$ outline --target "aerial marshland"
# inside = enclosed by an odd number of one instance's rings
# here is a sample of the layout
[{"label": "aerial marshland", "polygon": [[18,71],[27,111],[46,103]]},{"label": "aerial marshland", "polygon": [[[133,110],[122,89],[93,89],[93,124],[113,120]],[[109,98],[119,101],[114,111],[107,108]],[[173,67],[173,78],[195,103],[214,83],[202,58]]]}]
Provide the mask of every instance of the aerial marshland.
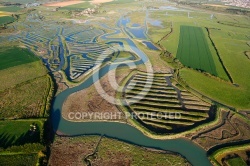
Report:
[{"label": "aerial marshland", "polygon": [[[44,164],[56,165],[65,164],[63,158],[67,159],[67,164],[92,165],[117,165],[124,163],[135,165],[164,165],[166,161],[171,164],[190,165],[217,165],[241,163],[243,165],[249,162],[249,127],[250,90],[249,31],[249,9],[237,8],[220,4],[194,3],[159,1],[155,2],[126,0],[106,1],[71,1],[55,2],[24,0],[18,1],[10,0],[6,2],[1,2],[0,11],[0,76],[1,80],[0,89],[0,165],[17,165],[25,162],[29,165]],[[110,119],[100,118],[85,118],[81,116],[93,113],[119,115]],[[76,160],[73,154],[79,154]],[[171,114],[179,117],[170,118]]]}]

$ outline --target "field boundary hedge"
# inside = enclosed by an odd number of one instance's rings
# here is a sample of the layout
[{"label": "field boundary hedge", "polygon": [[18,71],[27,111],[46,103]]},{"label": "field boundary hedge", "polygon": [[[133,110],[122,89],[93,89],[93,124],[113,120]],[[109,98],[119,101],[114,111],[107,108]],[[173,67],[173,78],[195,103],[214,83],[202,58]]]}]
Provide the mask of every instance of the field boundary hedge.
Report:
[{"label": "field boundary hedge", "polygon": [[47,86],[46,93],[45,93],[43,106],[41,108],[41,114],[40,116],[42,117],[49,116],[49,115],[48,111],[50,110],[51,102],[52,99],[54,94],[54,84],[52,79],[50,75],[47,75],[46,78],[48,79],[47,82]]},{"label": "field boundary hedge", "polygon": [[214,48],[216,52],[217,57],[218,57],[220,62],[228,77],[231,83],[233,83],[233,80],[230,74],[226,68],[221,58],[218,50],[216,46],[215,45],[215,44],[212,39],[210,33],[209,29],[210,28],[206,27],[205,28],[208,33],[208,36],[212,44],[212,45]]}]

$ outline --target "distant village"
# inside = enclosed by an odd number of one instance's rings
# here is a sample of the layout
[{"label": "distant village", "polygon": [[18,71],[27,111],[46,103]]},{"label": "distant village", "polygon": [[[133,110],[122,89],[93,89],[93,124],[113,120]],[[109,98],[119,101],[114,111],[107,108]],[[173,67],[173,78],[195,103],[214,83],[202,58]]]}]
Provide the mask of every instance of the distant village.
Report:
[{"label": "distant village", "polygon": [[250,8],[250,1],[248,0],[223,0],[221,1],[225,3],[225,5],[240,7],[245,8]]},{"label": "distant village", "polygon": [[[36,7],[44,4],[41,3],[37,3],[39,2],[33,3],[28,3],[23,5],[23,4],[18,3],[14,3],[4,2],[5,3],[1,3],[5,6],[18,6],[22,8],[27,8]],[[89,8],[82,10],[84,11],[79,11],[79,12],[74,14],[74,16],[90,15],[95,13],[97,12],[96,8],[98,8],[97,4],[95,8]],[[52,10],[57,11],[60,7],[56,8]]]}]

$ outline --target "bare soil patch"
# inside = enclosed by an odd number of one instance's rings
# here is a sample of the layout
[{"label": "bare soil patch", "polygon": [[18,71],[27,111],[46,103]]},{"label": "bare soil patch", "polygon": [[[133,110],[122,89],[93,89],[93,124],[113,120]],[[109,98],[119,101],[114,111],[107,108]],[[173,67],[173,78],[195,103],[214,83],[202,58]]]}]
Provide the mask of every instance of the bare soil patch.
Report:
[{"label": "bare soil patch", "polygon": [[114,0],[92,0],[91,2],[94,4],[105,3],[106,2],[110,2]]}]

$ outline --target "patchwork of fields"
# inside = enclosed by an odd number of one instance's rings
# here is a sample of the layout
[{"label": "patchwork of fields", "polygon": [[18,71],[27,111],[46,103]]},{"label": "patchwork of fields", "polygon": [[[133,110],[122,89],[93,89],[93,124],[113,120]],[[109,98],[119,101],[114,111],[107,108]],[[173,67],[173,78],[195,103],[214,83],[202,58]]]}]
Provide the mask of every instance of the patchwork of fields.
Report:
[{"label": "patchwork of fields", "polygon": [[[173,32],[166,38],[160,41],[160,44],[175,58],[178,51],[178,45],[181,31],[180,30],[181,26],[202,27],[204,35],[213,58],[212,58],[216,68],[216,73],[219,78],[211,77],[206,73],[184,67],[180,71],[180,78],[190,87],[198,91],[202,94],[211,98],[219,102],[235,108],[239,110],[249,110],[250,106],[249,85],[249,72],[245,72],[250,70],[249,60],[245,53],[249,51],[249,45],[247,44],[249,40],[249,17],[241,15],[233,15],[215,14],[216,17],[211,18],[211,13],[203,12],[197,10],[191,13],[192,18],[187,18],[187,12],[183,11],[173,11],[169,11],[167,16],[165,12],[161,11],[151,14],[151,17],[159,19],[165,24],[170,21],[172,21]],[[150,37],[157,41],[161,39],[158,33],[154,32],[152,28],[151,29]],[[173,60],[167,59],[166,61],[174,65]],[[229,24],[221,24],[223,21]],[[169,19],[164,20],[165,16]],[[165,29],[169,27],[167,24]],[[165,32],[166,36],[167,32]]]},{"label": "patchwork of fields", "polygon": [[11,23],[15,21],[15,18],[11,16],[13,12],[16,12],[20,10],[20,8],[15,6],[0,6],[0,26],[1,26]]},{"label": "patchwork of fields", "polygon": [[49,107],[50,103],[47,103],[47,99],[50,101],[53,89],[53,84],[50,77],[47,76],[47,72],[45,68],[39,60],[40,59],[27,49],[16,47],[12,48],[1,48],[0,53],[1,62],[0,63],[0,79],[4,80],[0,87],[0,118],[5,119],[39,117],[46,115],[46,111]]},{"label": "patchwork of fields", "polygon": [[[2,47],[0,50],[0,79],[2,82],[0,88],[0,165],[20,165],[20,163],[25,163],[28,165],[36,165],[41,158],[46,155],[41,151],[44,150],[44,126],[46,119],[42,117],[48,116],[47,110],[49,110],[51,98],[53,94],[53,84],[51,78],[48,76],[45,68],[39,60],[40,59],[27,49],[18,47]],[[39,117],[41,119],[30,119]]]}]

